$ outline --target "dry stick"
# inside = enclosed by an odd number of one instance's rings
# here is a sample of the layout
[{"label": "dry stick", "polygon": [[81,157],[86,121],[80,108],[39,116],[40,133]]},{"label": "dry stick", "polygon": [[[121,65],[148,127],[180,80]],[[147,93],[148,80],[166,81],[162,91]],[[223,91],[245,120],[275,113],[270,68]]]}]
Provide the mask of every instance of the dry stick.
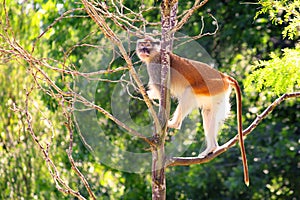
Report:
[{"label": "dry stick", "polygon": [[[41,61],[36,59],[19,45],[19,44],[15,42],[11,42],[10,45],[16,52],[18,52],[19,57],[23,58],[23,59],[29,63],[31,67],[35,68],[45,79],[47,83],[53,87],[57,92],[63,96],[67,96],[71,97],[76,94],[72,92],[65,92],[60,89],[48,76],[41,68],[36,65],[46,66],[53,69],[58,70],[58,68],[49,67],[51,66],[45,62],[41,62]],[[153,145],[152,141],[146,137],[140,134],[136,131],[127,126],[112,115],[102,108],[93,104],[92,103],[85,100],[86,104],[93,105],[91,106],[95,108],[101,112],[113,121],[134,135],[146,141],[149,145]],[[107,71],[98,71],[100,72],[96,72],[93,74],[107,73]],[[122,70],[125,68],[121,68],[118,70]],[[80,99],[85,99],[82,97],[80,97]],[[71,70],[67,72],[71,73]],[[80,75],[85,75],[84,73]],[[78,73],[74,73],[75,75]]]},{"label": "dry stick", "polygon": [[[88,182],[84,176],[80,171],[75,164],[72,154],[73,150],[73,131],[71,127],[69,126],[72,124],[72,120],[71,119],[70,114],[66,113],[66,110],[64,115],[67,119],[67,121],[65,124],[65,125],[69,132],[70,139],[69,144],[69,148],[67,152],[69,160],[71,164],[72,168],[79,177],[83,183],[88,192],[90,196],[93,200],[96,200],[96,197],[91,189],[91,188]],[[63,101],[62,103],[62,108],[63,106]]]},{"label": "dry stick", "polygon": [[66,60],[73,51],[75,48],[83,46],[89,47],[98,48],[96,45],[88,44],[81,44],[81,42],[82,42],[94,34],[95,34],[96,31],[93,31],[89,33],[82,38],[74,45],[67,49],[65,53],[64,54],[64,64],[62,65],[65,65]]},{"label": "dry stick", "polygon": [[98,4],[103,9],[97,9],[103,15],[107,18],[109,18],[113,20],[115,24],[124,30],[128,31],[133,34],[137,35],[145,35],[145,31],[141,31],[141,28],[134,25],[135,21],[139,24],[141,21],[143,25],[152,26],[156,26],[160,24],[160,22],[156,23],[147,21],[143,17],[142,12],[146,12],[152,9],[154,9],[154,7],[143,10],[140,9],[139,13],[136,13],[128,8],[129,7],[124,6],[121,1],[119,2],[121,8],[126,10],[129,11],[129,16],[130,14],[131,18],[127,17],[124,13],[120,11],[117,5],[112,1],[112,3],[116,11],[115,13],[110,12],[107,10],[107,6],[104,4]]},{"label": "dry stick", "polygon": [[[211,154],[203,158],[204,157],[174,157],[170,159],[169,160],[168,166],[185,166],[195,164],[199,164],[206,163],[210,161],[219,155],[223,153],[233,146],[238,142],[238,135],[236,135],[236,136],[218,148],[218,150]],[[287,99],[296,97],[300,97],[300,92],[296,92],[292,93],[284,94],[282,96],[277,99],[269,106],[261,113],[263,114],[258,115],[251,125],[243,131],[243,136],[245,136],[251,133],[263,119],[267,117],[269,113],[271,113],[277,105],[278,105],[283,101]]]},{"label": "dry stick", "polygon": [[160,128],[160,124],[158,118],[149,98],[146,93],[145,89],[142,82],[138,76],[134,68],[131,60],[126,51],[124,47],[119,39],[113,31],[108,25],[102,15],[98,14],[95,8],[91,3],[86,0],[82,0],[82,2],[85,7],[86,11],[90,16],[97,24],[102,31],[108,39],[110,39],[119,49],[126,62],[128,65],[129,71],[136,83],[142,95],[154,121],[155,126],[157,129]]},{"label": "dry stick", "polygon": [[216,24],[216,27],[214,31],[213,32],[209,32],[203,33],[205,25],[204,23],[204,19],[202,15],[201,20],[202,25],[201,29],[198,35],[191,36],[187,36],[177,37],[181,39],[183,38],[187,38],[187,40],[181,43],[176,45],[177,46],[173,48],[176,49],[183,45],[185,45],[185,44],[199,39],[203,37],[215,35],[218,31],[219,29],[219,25],[217,19],[211,14],[209,14],[212,19],[213,19]]},{"label": "dry stick", "polygon": [[118,125],[126,130],[130,133],[139,138],[142,139],[150,145],[153,146],[155,146],[155,144],[148,138],[144,136],[135,130],[129,127],[123,123],[123,122],[116,118],[110,113],[103,108],[87,100],[83,97],[74,93],[74,96],[79,100],[81,100],[81,104],[82,103],[87,106],[91,107],[97,110],[113,121]]},{"label": "dry stick", "polygon": [[[60,90],[60,88],[56,86],[54,82],[47,76],[45,72],[36,66],[37,62],[38,63],[40,62],[36,59],[29,53],[23,48],[19,45],[19,43],[15,40],[14,33],[11,27],[10,23],[9,18],[6,7],[6,3],[7,2],[3,1],[3,5],[6,17],[6,24],[4,28],[4,30],[6,37],[5,36],[6,41],[13,51],[18,53],[14,53],[15,55],[25,60],[31,66],[35,67],[35,69],[41,73],[45,78],[48,83],[53,86],[58,93],[64,93],[64,92]],[[10,39],[10,34],[12,35],[12,39]],[[65,95],[67,95],[66,92]]]},{"label": "dry stick", "polygon": [[[80,199],[85,199],[78,191],[74,191],[59,177],[58,172],[53,162],[50,160],[49,155],[49,144],[46,145],[46,149],[42,146],[34,132],[34,131],[31,124],[32,118],[28,111],[28,102],[29,96],[32,90],[33,90],[33,86],[28,93],[27,91],[26,93],[25,108],[25,113],[28,126],[28,129],[36,143],[37,143],[40,149],[43,153],[50,173],[56,183],[56,186],[58,190],[63,192],[67,194],[71,194],[79,198]],[[73,137],[73,135],[69,126],[71,122],[72,121],[68,120],[68,124],[66,124],[67,127],[70,132],[70,140],[68,156],[70,160],[72,167],[82,180],[90,195],[90,196],[94,197],[94,196],[85,178],[76,167],[74,161],[70,152],[72,153]],[[65,190],[58,184],[59,183],[64,186]],[[60,99],[64,100],[64,97],[60,95]],[[53,168],[55,173],[53,173],[51,168]],[[52,133],[51,140],[53,139],[53,135]],[[66,116],[68,114],[64,113],[65,117]],[[54,95],[49,94],[53,97]],[[63,102],[62,105],[63,107]]]},{"label": "dry stick", "polygon": [[49,172],[53,179],[56,184],[56,188],[60,191],[66,194],[70,194],[76,197],[81,200],[86,200],[80,193],[79,191],[76,191],[69,187],[63,180],[59,175],[58,171],[55,165],[52,160],[51,160],[47,151],[42,145],[39,140],[34,131],[32,124],[32,119],[31,115],[28,110],[28,106],[29,96],[32,90],[33,90],[33,86],[29,91],[26,91],[25,108],[25,114],[28,127],[27,130],[43,154],[45,162],[46,162],[48,169]]},{"label": "dry stick", "polygon": [[[12,28],[10,24],[10,22],[7,9],[6,6],[6,0],[3,0],[3,7],[5,15],[5,22],[6,26],[3,28],[6,35],[6,40],[10,42],[10,38],[8,33],[9,31],[13,34],[11,35],[14,35]],[[0,21],[1,22],[0,25],[2,22]],[[14,36],[13,38],[15,38]]]},{"label": "dry stick", "polygon": [[77,11],[84,10],[83,8],[77,8],[69,10],[64,13],[59,17],[55,19],[53,23],[50,24],[36,39],[33,44],[32,48],[31,53],[33,53],[37,42],[46,32],[52,28],[55,24],[61,20],[67,15],[70,13]]},{"label": "dry stick", "polygon": [[202,0],[204,1],[196,0],[192,8],[187,11],[186,14],[185,13],[183,17],[174,28],[173,32],[180,30],[186,23],[196,10],[200,8],[205,5],[208,1],[209,0]]},{"label": "dry stick", "polygon": [[45,62],[42,62],[43,66],[44,66],[50,69],[61,73],[73,75],[80,76],[87,78],[90,78],[88,77],[93,76],[105,74],[109,74],[117,72],[122,71],[128,70],[128,67],[119,67],[115,69],[99,70],[100,71],[90,72],[81,72],[74,70],[68,70],[51,66],[51,65]]},{"label": "dry stick", "polygon": [[[9,41],[10,46],[14,49],[14,51],[18,52],[18,56],[23,59],[30,64],[30,66],[34,67],[40,74],[42,74],[48,84],[52,86],[58,93],[64,96],[72,96],[73,94],[62,91],[47,75],[41,68],[36,65],[38,65],[50,67],[50,65],[45,62],[36,59],[29,53],[25,50],[15,41]],[[127,62],[129,62],[129,66],[128,67],[132,75],[137,83],[140,90],[143,95],[145,101],[154,119],[156,126],[160,126],[159,125],[158,119],[150,101],[146,93],[141,81],[138,77],[132,65],[131,61],[127,55],[126,57],[126,52],[122,45],[119,41],[117,41],[117,45],[123,52],[124,57],[127,58]],[[98,106],[94,105],[94,109],[95,108],[104,114],[109,118],[128,131],[134,135],[146,141],[149,145],[153,146],[154,144],[151,140],[140,134],[123,123],[117,119],[112,115],[102,108]],[[100,72],[90,73],[88,74],[96,74],[107,73],[107,71],[98,71]],[[111,29],[107,26],[106,28],[109,32],[114,34]],[[79,75],[81,75],[85,76],[87,74],[83,73]],[[116,39],[118,38],[114,35],[114,38]],[[118,70],[122,70],[125,68],[121,68]],[[67,72],[71,73],[71,71]],[[58,68],[55,69],[58,70]]]},{"label": "dry stick", "polygon": [[56,85],[54,81],[49,78],[45,72],[39,67],[36,65],[41,65],[42,67],[44,63],[43,63],[39,60],[35,58],[23,48],[14,40],[15,41],[9,41],[9,45],[12,47],[15,52],[18,52],[18,56],[26,61],[30,66],[34,68],[41,74],[42,74],[48,84],[52,86],[56,91],[64,96],[69,96],[71,95],[63,91]]},{"label": "dry stick", "polygon": [[[47,121],[47,122],[50,126],[51,131],[52,133],[50,139],[51,140],[46,142],[46,146],[45,150],[48,155],[49,153],[50,147],[53,142],[54,137],[55,135],[55,131],[52,123],[47,117],[45,113],[40,110],[38,105],[34,104],[33,103],[33,107],[39,111],[39,112],[42,116],[43,120]],[[37,82],[38,81],[34,80],[34,83],[37,84]],[[15,107],[13,110],[17,111]],[[38,89],[41,86],[37,86]],[[25,127],[25,125],[23,122],[23,126]],[[36,79],[36,77],[33,78]],[[34,74],[33,76],[35,76]]]},{"label": "dry stick", "polygon": [[[70,136],[69,151],[67,151],[68,157],[70,161],[72,168],[76,173],[79,177],[85,186],[90,196],[94,199],[96,199],[96,198],[91,189],[87,181],[84,176],[79,170],[76,166],[74,160],[72,156],[73,140],[73,132],[71,128],[70,129],[71,120],[69,115],[65,112],[64,113],[65,116],[68,120],[66,124],[65,124],[70,134]],[[58,174],[56,169],[55,168],[56,174],[53,178],[58,179],[59,183],[63,185],[66,189],[61,188],[58,184],[56,184],[57,188],[61,191],[65,193],[75,195],[80,199],[84,199],[85,198],[81,196],[79,192],[73,191],[71,189],[62,179],[58,178]],[[48,156],[48,152],[49,150],[48,143],[46,150],[42,147],[34,133],[31,129],[31,134],[32,136],[38,144],[43,153]],[[63,108],[64,101],[64,97],[60,95],[59,99],[62,99],[62,103],[61,104]],[[27,99],[26,106],[26,110],[28,110],[28,101]],[[56,166],[52,163],[51,163],[53,168]],[[28,97],[30,93],[26,92],[27,96]],[[29,118],[27,113],[27,115],[26,114],[28,120]],[[51,169],[48,167],[51,174]],[[45,159],[49,161],[49,158]],[[54,95],[49,94],[53,97]]]}]

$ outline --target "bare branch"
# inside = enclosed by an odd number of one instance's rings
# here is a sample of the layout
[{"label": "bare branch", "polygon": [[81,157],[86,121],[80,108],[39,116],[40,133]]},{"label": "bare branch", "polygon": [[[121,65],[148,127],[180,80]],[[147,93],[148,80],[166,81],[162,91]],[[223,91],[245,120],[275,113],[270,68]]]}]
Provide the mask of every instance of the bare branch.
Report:
[{"label": "bare branch", "polygon": [[[170,159],[169,158],[169,162],[168,166],[185,166],[195,164],[199,164],[206,163],[212,160],[232,147],[238,142],[238,135],[237,135],[221,146],[214,152],[205,157],[174,157]],[[275,107],[285,100],[291,98],[300,97],[300,92],[295,92],[293,93],[285,94],[278,98],[259,115],[256,118],[251,124],[250,126],[243,131],[243,135],[245,136],[251,133],[263,119],[267,117],[274,109]]]},{"label": "bare branch", "polygon": [[196,10],[197,10],[203,6],[209,1],[207,0],[202,0],[204,1],[198,0],[196,0],[192,8],[191,8],[184,13],[182,18],[175,27],[174,26],[173,32],[175,32],[181,29],[187,22]]},{"label": "bare branch", "polygon": [[149,110],[154,121],[155,127],[159,129],[160,125],[158,118],[149,98],[148,97],[145,89],[142,82],[138,76],[133,66],[133,64],[122,43],[115,33],[114,33],[106,22],[104,16],[98,13],[97,10],[92,3],[87,1],[88,0],[81,0],[84,5],[87,12],[90,16],[97,24],[107,38],[111,40],[119,49],[128,66],[129,70],[130,73],[137,85]]},{"label": "bare branch", "polygon": [[35,48],[36,44],[41,37],[48,31],[58,22],[62,20],[64,18],[69,14],[76,11],[81,11],[85,9],[82,8],[77,8],[69,10],[64,13],[59,17],[54,20],[41,34],[37,37],[33,44],[32,48],[31,53],[33,53]]},{"label": "bare branch", "polygon": [[152,149],[152,199],[158,200],[162,200],[166,199],[166,193],[165,164],[166,160],[165,149],[165,141],[167,130],[167,122],[169,118],[170,112],[170,58],[169,54],[172,48],[174,35],[171,31],[177,22],[176,20],[178,4],[178,0],[163,0],[161,3],[161,23],[162,25],[161,50],[160,54],[161,58],[161,72],[160,93],[159,108],[158,117],[160,121],[160,128],[156,127],[153,132],[153,138],[159,138],[160,142],[156,149]]},{"label": "bare branch", "polygon": [[76,191],[69,187],[67,183],[61,178],[55,164],[54,163],[49,156],[47,147],[46,150],[39,140],[33,128],[32,121],[32,116],[29,111],[29,98],[30,94],[34,88],[33,86],[31,89],[26,92],[25,108],[23,112],[25,113],[28,128],[27,129],[27,130],[35,142],[42,153],[43,153],[44,159],[48,168],[48,170],[53,179],[56,184],[56,188],[60,191],[66,194],[70,194],[76,197],[81,200],[85,200],[85,198],[81,195],[79,191]]},{"label": "bare branch", "polygon": [[[46,82],[52,87],[61,95],[67,97],[71,97],[76,94],[71,91],[65,92],[60,89],[53,80],[49,77],[45,71],[40,68],[40,66],[45,66],[50,69],[60,72],[63,72],[67,74],[77,75],[86,76],[84,77],[101,74],[110,73],[127,69],[127,67],[121,67],[116,69],[106,70],[101,70],[97,72],[85,73],[81,73],[77,71],[73,71],[61,69],[50,65],[43,60],[39,60],[35,58],[29,53],[20,46],[16,41],[11,41],[10,45],[14,50],[15,54],[19,57],[23,59],[27,62],[36,70],[41,74]],[[146,137],[140,134],[126,125],[102,108],[88,101],[81,96],[76,99],[81,99],[85,104],[93,107],[93,108],[98,110],[109,118],[120,126],[134,135],[144,140],[151,145],[154,143]],[[130,63],[133,77],[138,78],[139,85],[139,89],[143,88],[144,92],[145,98],[149,98],[148,97],[145,92],[145,90],[133,67],[131,61]],[[151,103],[149,99],[149,104],[153,110],[153,113],[156,115]],[[56,95],[49,95],[54,97]],[[130,60],[130,58],[127,59]]]},{"label": "bare branch", "polygon": [[[67,122],[65,124],[69,132],[70,139],[69,144],[69,148],[67,151],[68,157],[71,164],[72,168],[81,180],[83,183],[88,192],[90,197],[94,200],[96,200],[96,196],[95,195],[91,189],[91,188],[88,182],[84,176],[77,167],[75,163],[72,155],[73,149],[73,131],[71,127],[72,122],[71,118],[70,113],[69,113],[65,110],[64,112],[63,110],[66,120],[67,118]],[[64,103],[62,100],[61,104],[64,109]]]},{"label": "bare branch", "polygon": [[245,136],[252,132],[262,120],[268,116],[275,108],[277,106],[285,100],[291,98],[296,98],[300,96],[300,92],[293,92],[295,93],[290,93],[284,94],[280,97],[278,98],[263,111],[262,114],[258,115],[254,121],[252,122],[250,126],[243,131],[243,135]]},{"label": "bare branch", "polygon": [[202,26],[200,31],[198,35],[192,36],[186,36],[178,37],[178,39],[182,39],[186,38],[187,40],[175,46],[174,49],[179,47],[185,44],[199,39],[203,37],[215,35],[218,31],[219,29],[219,25],[217,19],[211,14],[209,14],[210,16],[214,21],[214,23],[216,26],[215,30],[213,32],[209,32],[203,33],[205,25],[204,21],[204,17],[202,16],[201,18]]},{"label": "bare branch", "polygon": [[155,144],[148,138],[141,134],[135,130],[129,127],[123,123],[123,122],[116,118],[110,113],[103,108],[87,100],[83,97],[82,96],[75,93],[73,94],[77,101],[82,101],[80,102],[87,106],[97,110],[113,121],[121,127],[128,131],[130,133],[142,139],[150,145],[153,146],[155,146]]}]

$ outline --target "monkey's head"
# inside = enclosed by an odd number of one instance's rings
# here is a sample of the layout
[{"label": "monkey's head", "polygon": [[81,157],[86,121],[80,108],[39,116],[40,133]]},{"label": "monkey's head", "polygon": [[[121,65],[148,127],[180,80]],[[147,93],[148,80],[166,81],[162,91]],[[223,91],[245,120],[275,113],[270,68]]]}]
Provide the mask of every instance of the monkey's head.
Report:
[{"label": "monkey's head", "polygon": [[160,41],[148,36],[143,39],[141,39],[137,40],[136,52],[139,58],[144,62],[148,63],[154,55],[155,56],[159,51],[160,53]]}]

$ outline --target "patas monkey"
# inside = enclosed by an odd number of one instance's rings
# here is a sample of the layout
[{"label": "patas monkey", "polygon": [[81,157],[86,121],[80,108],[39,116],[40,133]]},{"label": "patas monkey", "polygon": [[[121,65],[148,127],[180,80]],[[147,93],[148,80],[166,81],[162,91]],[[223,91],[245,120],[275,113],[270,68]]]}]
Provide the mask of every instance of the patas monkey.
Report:
[{"label": "patas monkey", "polygon": [[[217,135],[219,130],[230,111],[230,105],[229,101],[232,86],[235,89],[237,102],[237,116],[239,140],[244,169],[244,180],[247,186],[249,184],[248,169],[242,133],[241,102],[241,91],[239,85],[235,79],[216,70],[204,63],[180,57],[174,54],[170,53],[170,91],[171,95],[178,99],[178,105],[173,115],[172,119],[168,121],[168,127],[173,128],[180,129],[183,120],[193,109],[198,108],[202,109],[203,123],[206,143],[208,147],[198,156],[206,156],[218,149]],[[150,99],[160,99],[161,69],[161,64],[160,41],[156,40],[151,37],[147,37],[137,41],[136,52],[138,56],[147,66],[147,71],[149,75],[149,81],[148,85],[149,89],[147,93]]]}]

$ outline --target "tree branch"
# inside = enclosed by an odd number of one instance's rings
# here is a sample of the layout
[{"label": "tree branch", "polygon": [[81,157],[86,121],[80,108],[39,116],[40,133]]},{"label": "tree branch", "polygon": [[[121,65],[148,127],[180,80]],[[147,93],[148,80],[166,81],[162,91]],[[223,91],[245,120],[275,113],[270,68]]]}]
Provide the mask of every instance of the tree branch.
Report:
[{"label": "tree branch", "polygon": [[48,147],[46,148],[42,145],[39,139],[34,130],[32,123],[33,119],[32,116],[29,111],[29,97],[31,93],[35,86],[31,86],[33,87],[26,91],[25,108],[23,111],[21,109],[20,111],[24,112],[24,113],[26,117],[27,126],[27,130],[35,142],[42,153],[43,154],[43,158],[45,161],[49,172],[52,178],[55,183],[57,189],[62,192],[66,194],[70,194],[76,197],[81,200],[85,200],[86,198],[78,191],[73,190],[67,183],[66,181],[61,178],[58,170],[56,166],[50,157],[48,151]]},{"label": "tree branch", "polygon": [[142,82],[138,76],[133,66],[133,64],[122,43],[115,33],[114,32],[109,26],[106,22],[104,16],[97,12],[97,8],[90,2],[86,0],[82,0],[82,2],[85,7],[86,11],[90,16],[97,24],[102,31],[104,35],[116,45],[119,49],[122,55],[128,66],[129,70],[130,73],[137,85],[150,112],[152,117],[153,117],[154,123],[156,128],[159,129],[160,125],[157,115],[153,107],[149,98],[146,93],[146,91],[144,87]]},{"label": "tree branch", "polygon": [[166,158],[165,153],[165,141],[167,130],[167,122],[169,118],[170,108],[170,60],[169,53],[171,52],[174,34],[170,32],[176,24],[176,19],[178,4],[178,0],[164,0],[161,4],[161,22],[162,26],[161,49],[161,71],[160,96],[158,117],[160,121],[160,129],[155,128],[153,134],[154,138],[158,137],[160,140],[160,142],[156,149],[152,148],[152,200],[166,200],[166,190],[165,167]]},{"label": "tree branch", "polygon": [[173,32],[175,32],[181,29],[187,22],[196,10],[197,10],[203,6],[209,1],[207,0],[202,0],[204,1],[198,0],[196,0],[192,8],[191,8],[184,13],[182,18],[175,27],[174,26]]},{"label": "tree branch", "polygon": [[80,178],[89,194],[90,197],[94,200],[96,200],[96,197],[91,188],[88,182],[84,176],[81,172],[77,167],[74,160],[72,155],[73,149],[73,131],[71,127],[72,121],[70,113],[67,111],[64,105],[64,103],[62,100],[61,104],[64,110],[63,111],[64,115],[67,120],[67,122],[65,122],[65,125],[67,129],[69,132],[70,141],[69,142],[69,149],[67,150],[67,154],[72,167],[72,168],[78,176]]},{"label": "tree branch", "polygon": [[83,104],[94,109],[95,109],[103,114],[118,125],[126,130],[130,133],[139,138],[142,139],[150,145],[153,146],[155,146],[155,144],[148,138],[144,136],[135,130],[131,128],[126,125],[121,121],[115,117],[110,113],[103,108],[89,101],[82,96],[74,93],[74,98],[78,99],[76,101],[80,100]]},{"label": "tree branch", "polygon": [[[104,74],[108,73],[115,72],[127,69],[127,67],[122,67],[112,70],[101,70],[97,72],[86,73],[82,73],[77,71],[66,70],[54,67],[49,64],[44,60],[40,60],[34,57],[20,45],[15,41],[10,41],[9,44],[16,56],[26,61],[30,66],[30,67],[34,69],[41,74],[44,79],[50,86],[54,88],[54,90],[62,96],[67,97],[72,97],[77,96],[77,99],[80,99],[86,105],[88,105],[95,109],[96,109],[105,115],[117,124],[134,135],[144,140],[150,145],[155,145],[151,140],[134,130],[129,127],[116,118],[111,114],[102,108],[90,102],[83,97],[77,94],[70,89],[66,92],[61,89],[48,75],[40,66],[43,66],[58,72],[86,77],[93,75]],[[136,79],[140,90],[144,89],[145,97],[144,96],[145,102],[147,102],[145,98],[148,98],[149,104],[149,108],[154,114],[153,118],[155,119],[156,114],[142,84],[142,83],[134,69],[130,60],[128,68]],[[122,50],[126,53],[125,49]],[[128,60],[130,59],[127,54]],[[157,123],[158,120],[156,116]],[[51,95],[54,96],[56,95]]]},{"label": "tree branch", "polygon": [[[169,162],[166,166],[186,166],[194,164],[199,164],[206,163],[212,160],[232,147],[238,142],[238,135],[237,135],[221,146],[214,152],[210,154],[205,157],[174,157],[170,159],[169,158]],[[258,125],[261,121],[265,118],[273,111],[275,107],[285,100],[290,98],[299,97],[300,97],[300,92],[296,92],[292,93],[284,94],[282,96],[277,99],[262,112],[262,114],[258,115],[254,121],[252,122],[250,126],[243,131],[243,135],[245,136],[251,133]]]}]

